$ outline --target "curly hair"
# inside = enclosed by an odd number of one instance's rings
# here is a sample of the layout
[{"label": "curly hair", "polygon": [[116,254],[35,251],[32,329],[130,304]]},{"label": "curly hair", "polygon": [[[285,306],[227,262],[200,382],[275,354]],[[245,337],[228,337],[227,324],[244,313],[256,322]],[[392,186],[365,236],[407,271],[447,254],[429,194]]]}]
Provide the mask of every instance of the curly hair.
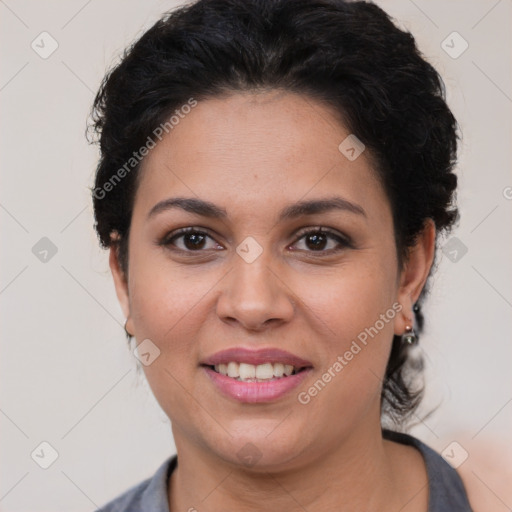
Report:
[{"label": "curly hair", "polygon": [[[198,101],[231,93],[264,89],[278,89],[302,94],[327,104],[349,130],[365,144],[391,205],[398,262],[401,268],[428,218],[434,221],[437,233],[449,231],[458,218],[455,196],[457,177],[453,172],[457,148],[457,123],[446,103],[444,85],[437,71],[422,57],[411,34],[398,28],[381,8],[369,2],[334,0],[200,0],[165,14],[122,54],[120,61],[105,75],[94,101],[89,127],[101,153],[92,191],[96,230],[102,247],[116,246],[122,268],[127,276],[129,229],[136,190],[139,162],[117,182],[111,181],[154,130],[191,97]],[[421,400],[424,388],[412,386],[413,377],[421,373],[422,362],[410,357],[410,346],[394,336],[381,393],[381,411],[398,425],[413,413]],[[414,308],[417,335],[424,324],[420,305],[426,294],[425,288]]]}]

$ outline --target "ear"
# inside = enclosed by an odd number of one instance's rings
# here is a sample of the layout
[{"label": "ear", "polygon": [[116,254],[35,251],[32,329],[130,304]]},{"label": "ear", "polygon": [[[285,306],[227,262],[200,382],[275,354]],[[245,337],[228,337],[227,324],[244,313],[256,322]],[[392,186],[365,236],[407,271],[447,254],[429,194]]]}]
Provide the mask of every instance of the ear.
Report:
[{"label": "ear", "polygon": [[432,219],[427,219],[423,229],[417,238],[415,245],[409,249],[408,255],[400,275],[400,282],[397,299],[402,306],[402,311],[401,315],[397,316],[395,324],[395,334],[400,335],[404,333],[407,325],[413,326],[413,317],[414,319],[413,306],[419,297],[428,277],[434,258],[435,252],[436,230],[435,225]]},{"label": "ear", "polygon": [[115,238],[110,248],[109,259],[109,265],[112,273],[117,297],[121,306],[123,313],[127,320],[126,328],[130,333],[134,333],[130,312],[130,304],[129,297],[128,280],[121,268],[119,258],[119,251],[118,238]]}]

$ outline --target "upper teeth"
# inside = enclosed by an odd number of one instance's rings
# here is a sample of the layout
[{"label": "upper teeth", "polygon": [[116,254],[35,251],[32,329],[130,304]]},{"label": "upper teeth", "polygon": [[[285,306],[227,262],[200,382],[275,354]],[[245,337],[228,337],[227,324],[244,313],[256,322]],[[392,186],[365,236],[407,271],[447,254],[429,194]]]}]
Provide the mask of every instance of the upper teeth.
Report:
[{"label": "upper teeth", "polygon": [[285,365],[281,363],[267,363],[258,365],[254,365],[245,363],[231,362],[227,364],[221,364],[213,366],[218,373],[234,378],[238,378],[241,380],[257,379],[258,380],[267,380],[276,377],[278,378],[284,375],[288,376],[292,374],[294,370],[293,365]]}]

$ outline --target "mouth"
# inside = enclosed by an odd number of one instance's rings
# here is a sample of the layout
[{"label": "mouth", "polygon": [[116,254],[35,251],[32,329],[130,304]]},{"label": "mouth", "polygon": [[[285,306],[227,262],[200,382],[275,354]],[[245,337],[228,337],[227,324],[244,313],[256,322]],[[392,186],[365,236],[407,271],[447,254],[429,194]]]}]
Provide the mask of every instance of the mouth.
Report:
[{"label": "mouth", "polygon": [[250,350],[243,348],[236,348],[219,352],[208,358],[200,364],[216,388],[224,395],[241,402],[251,403],[276,401],[298,386],[313,368],[311,363],[292,354],[278,349],[270,349]]}]

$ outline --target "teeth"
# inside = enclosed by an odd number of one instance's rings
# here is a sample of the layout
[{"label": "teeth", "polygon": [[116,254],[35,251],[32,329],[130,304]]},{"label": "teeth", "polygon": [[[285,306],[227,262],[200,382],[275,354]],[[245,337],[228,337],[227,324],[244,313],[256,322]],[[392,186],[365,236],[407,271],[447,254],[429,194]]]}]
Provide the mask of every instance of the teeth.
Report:
[{"label": "teeth", "polygon": [[284,374],[284,365],[281,363],[275,363],[273,366],[273,370],[274,376],[279,378],[283,376]]},{"label": "teeth", "polygon": [[255,369],[255,377],[260,380],[265,379],[272,379],[274,375],[273,367],[271,363],[265,363],[267,364],[258,365]]},{"label": "teeth", "polygon": [[239,375],[241,380],[245,380],[255,378],[256,374],[256,367],[253,365],[244,363],[240,363],[239,368]]},{"label": "teeth", "polygon": [[230,377],[235,378],[239,377],[239,364],[235,362],[229,362],[227,366],[227,375]]},{"label": "teeth", "polygon": [[227,364],[220,364],[214,366],[216,372],[239,380],[250,381],[259,381],[270,380],[274,378],[279,378],[292,375],[294,371],[294,367],[291,365],[284,365],[281,363],[266,363],[258,365],[254,365],[245,363],[230,362]]}]

